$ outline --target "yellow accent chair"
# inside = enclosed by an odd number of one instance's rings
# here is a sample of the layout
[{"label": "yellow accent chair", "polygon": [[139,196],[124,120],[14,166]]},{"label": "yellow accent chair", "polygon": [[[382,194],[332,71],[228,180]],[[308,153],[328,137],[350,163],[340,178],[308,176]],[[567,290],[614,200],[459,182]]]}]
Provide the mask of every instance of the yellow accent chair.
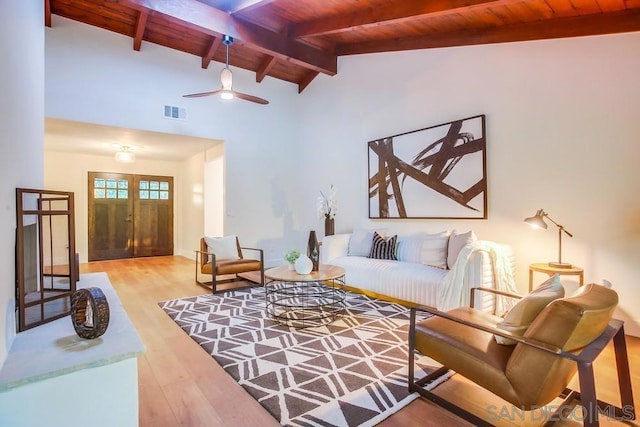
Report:
[{"label": "yellow accent chair", "polygon": [[[264,269],[264,253],[262,249],[246,247],[242,247],[237,236],[226,236],[218,238],[204,237],[200,239],[200,249],[196,251],[196,283],[211,289],[213,294],[223,291],[216,288],[220,284],[241,280],[250,281],[263,286],[265,282]],[[259,271],[259,280],[249,277],[240,277],[238,274]],[[245,258],[242,251],[251,251],[257,258]],[[234,278],[220,279],[217,276],[225,276],[234,274]],[[201,276],[211,276],[211,280],[203,280]],[[233,289],[241,289],[240,286]]]},{"label": "yellow accent chair", "polygon": [[[504,319],[475,309],[471,306],[443,312],[427,307],[412,307],[409,335],[409,390],[417,393],[477,426],[491,426],[490,421],[498,421],[498,413],[491,414],[489,410],[480,417],[424,388],[453,371],[505,400],[512,409],[531,411],[539,409],[560,397],[565,400],[557,406],[551,404],[549,422],[561,419],[574,409],[569,404],[576,399],[583,408],[582,414],[578,414],[584,426],[599,426],[599,417],[606,416],[628,421],[635,419],[635,414],[623,322],[612,318],[619,299],[615,291],[596,284],[583,285],[573,296],[556,299],[543,306],[525,330],[519,334],[498,327]],[[621,403],[620,407],[598,400],[592,363],[611,340],[613,341]],[[430,357],[444,366],[418,380],[415,376],[415,351]],[[579,392],[567,388],[577,370],[579,381]],[[475,288],[470,292],[486,291],[519,298],[519,296],[484,288]],[[499,344],[496,336],[506,338],[511,345]],[[417,312],[427,313],[427,317],[416,321]]]}]

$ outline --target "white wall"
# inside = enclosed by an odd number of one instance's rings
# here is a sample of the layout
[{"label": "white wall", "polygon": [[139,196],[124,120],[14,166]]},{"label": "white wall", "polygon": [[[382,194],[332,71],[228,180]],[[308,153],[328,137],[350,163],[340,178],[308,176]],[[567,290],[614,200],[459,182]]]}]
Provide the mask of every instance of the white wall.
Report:
[{"label": "white wall", "polygon": [[204,234],[207,236],[224,236],[224,231],[225,193],[224,189],[225,185],[224,178],[224,144],[220,144],[206,151],[204,169],[204,181],[205,185],[203,189],[205,197],[205,203],[204,210],[206,213],[204,220]]},{"label": "white wall", "polygon": [[[171,50],[145,42],[140,52],[133,51],[130,38],[54,16],[52,28],[46,29],[46,116],[50,117],[130,128],[195,136],[224,141],[226,191],[225,196],[224,233],[241,235],[243,244],[265,248],[267,262],[280,262],[282,255],[289,245],[286,240],[295,225],[295,203],[298,198],[297,184],[291,178],[297,170],[297,145],[295,126],[298,121],[297,86],[267,77],[260,85],[255,83],[255,74],[232,68],[235,88],[270,100],[270,104],[266,106],[235,100],[227,104],[216,98],[184,99],[181,95],[219,87],[221,64],[214,63],[206,70],[201,70],[199,57]],[[162,107],[166,104],[187,107],[187,121],[166,120],[162,116]],[[198,242],[185,242],[184,246],[191,251]]]},{"label": "white wall", "polygon": [[177,247],[175,253],[191,258],[196,257],[194,252],[198,247],[198,243],[204,232],[204,214],[205,210],[204,199],[204,166],[206,153],[204,152],[190,158],[183,163],[182,168],[184,176],[182,190],[182,205],[174,204],[174,211],[182,211],[182,226],[176,230],[176,234],[180,241],[179,251]]},{"label": "white wall", "polygon": [[[319,190],[327,189],[332,182],[338,189],[337,233],[368,224],[383,224],[398,232],[451,229],[462,231],[473,228],[480,237],[513,244],[518,258],[517,286],[524,292],[528,288],[528,264],[553,260],[557,257],[557,235],[552,224],[546,232],[533,231],[522,222],[541,207],[576,236],[563,239],[563,259],[584,268],[586,282],[608,279],[621,296],[619,316],[627,321],[627,331],[640,335],[640,315],[635,304],[640,298],[637,280],[640,275],[640,209],[639,187],[640,84],[640,33],[607,36],[369,55],[340,58],[338,75],[332,78],[320,76],[303,92],[304,106],[299,139],[305,142],[299,172],[307,189],[300,201],[300,214],[308,226],[321,229],[321,221],[315,218],[315,201]],[[368,220],[367,177],[367,141],[479,114],[487,114],[488,220]],[[317,173],[305,173],[309,165],[318,165]]]},{"label": "white wall", "polygon": [[3,174],[0,189],[2,204],[0,211],[0,303],[0,365],[4,362],[15,333],[15,236],[16,218],[15,191],[16,187],[29,188],[41,188],[43,184],[44,85],[44,20],[43,1],[3,0],[0,4],[0,55],[2,62],[0,69],[0,91],[2,95],[0,106],[0,168]]}]

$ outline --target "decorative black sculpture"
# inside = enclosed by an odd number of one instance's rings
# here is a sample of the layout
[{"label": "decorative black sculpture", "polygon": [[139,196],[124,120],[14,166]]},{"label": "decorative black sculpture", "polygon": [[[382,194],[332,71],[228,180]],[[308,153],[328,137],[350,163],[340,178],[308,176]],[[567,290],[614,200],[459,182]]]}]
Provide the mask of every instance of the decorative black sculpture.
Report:
[{"label": "decorative black sculpture", "polygon": [[96,287],[90,287],[77,290],[72,296],[71,313],[71,317],[74,328],[79,336],[86,339],[94,339],[104,334],[108,326],[110,317],[110,310],[106,297],[100,288]]},{"label": "decorative black sculpture", "polygon": [[312,271],[318,271],[319,265],[319,246],[316,235],[316,232],[312,230],[310,233],[309,238],[307,250],[307,256],[311,259],[313,266]]}]

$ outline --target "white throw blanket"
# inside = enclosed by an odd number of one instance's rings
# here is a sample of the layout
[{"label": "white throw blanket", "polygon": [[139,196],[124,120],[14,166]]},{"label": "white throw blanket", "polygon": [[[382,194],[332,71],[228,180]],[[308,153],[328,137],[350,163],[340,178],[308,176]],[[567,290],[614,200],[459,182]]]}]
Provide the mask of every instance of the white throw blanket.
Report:
[{"label": "white throw blanket", "polygon": [[[514,276],[507,253],[501,245],[488,241],[476,241],[462,249],[454,266],[444,278],[440,291],[438,309],[444,311],[460,307],[466,307],[470,305],[470,289],[476,284],[465,283],[466,271],[470,256],[477,251],[486,251],[491,259],[494,267],[495,281],[495,289],[506,292],[517,293]],[[495,313],[501,315],[514,305],[515,299],[497,295]]]}]

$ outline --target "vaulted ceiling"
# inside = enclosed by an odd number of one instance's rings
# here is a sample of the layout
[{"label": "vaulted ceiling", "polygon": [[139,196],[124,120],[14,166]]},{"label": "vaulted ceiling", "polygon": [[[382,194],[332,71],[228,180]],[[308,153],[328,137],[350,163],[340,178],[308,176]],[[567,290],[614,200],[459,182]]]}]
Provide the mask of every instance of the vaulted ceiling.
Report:
[{"label": "vaulted ceiling", "polygon": [[51,27],[51,14],[57,15],[131,37],[133,50],[144,50],[145,43],[153,43],[202,57],[201,66],[207,69],[212,61],[225,62],[225,48],[221,36],[228,35],[235,39],[230,52],[230,65],[254,71],[258,83],[268,76],[296,84],[300,93],[319,73],[334,75],[338,72],[337,57],[347,55],[581,36],[640,31],[640,0],[434,0],[428,1],[406,0],[45,0],[45,24]]}]

